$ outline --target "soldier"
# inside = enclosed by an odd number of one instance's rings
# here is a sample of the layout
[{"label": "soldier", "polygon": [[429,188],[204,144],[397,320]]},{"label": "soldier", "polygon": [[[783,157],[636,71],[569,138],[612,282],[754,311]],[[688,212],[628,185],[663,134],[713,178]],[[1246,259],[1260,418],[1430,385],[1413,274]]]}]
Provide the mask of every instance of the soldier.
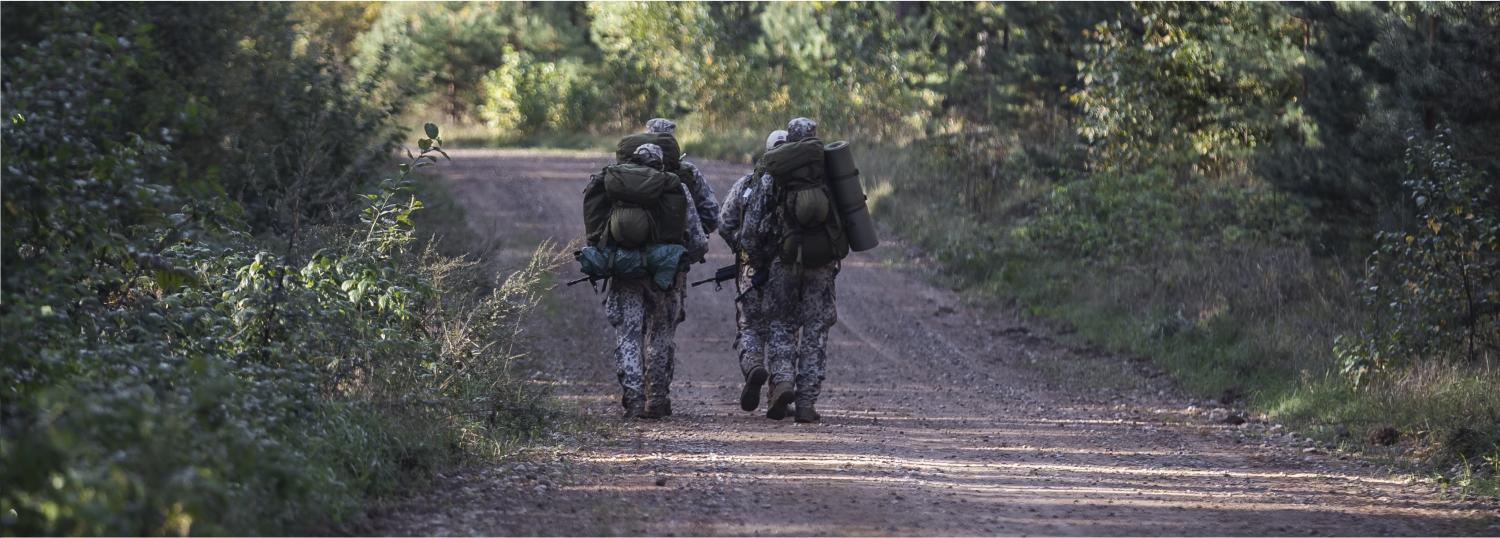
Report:
[{"label": "soldier", "polygon": [[[765,343],[768,338],[769,326],[762,310],[762,294],[752,292],[743,296],[736,304],[737,336],[735,346],[739,352],[739,364],[745,382],[740,399],[741,407],[746,411],[754,411],[759,405],[760,389],[768,379],[769,373],[765,366]],[[736,279],[737,289],[742,292],[752,286],[748,264],[738,239],[747,203],[754,196],[759,174],[753,171],[736,181],[726,196],[719,217],[719,234],[734,254],[740,267],[740,272]],[[784,141],[787,135],[786,130],[775,130],[766,138],[765,149],[769,151]]]},{"label": "soldier", "polygon": [[[690,207],[696,214],[705,235],[713,234],[718,228],[719,206],[713,188],[696,166],[685,160],[680,160],[677,170],[665,170],[677,174],[690,194]],[[686,315],[685,311],[687,287],[686,282],[686,273],[681,273],[675,286],[679,291],[680,296],[677,300],[677,311],[673,322],[678,325],[685,321]],[[675,122],[665,118],[654,118],[646,122],[646,132],[671,135],[675,138]],[[675,371],[675,345],[667,364],[667,376],[669,382]],[[696,263],[702,261],[707,249],[687,259]],[[666,410],[670,415],[670,405]]]},{"label": "soldier", "polygon": [[[618,339],[614,354],[618,378],[623,390],[622,404],[625,408],[625,418],[660,418],[671,415],[670,389],[672,361],[675,354],[674,336],[682,297],[683,273],[679,273],[671,288],[664,291],[649,278],[612,281],[605,303],[608,321],[617,331]],[[683,242],[686,251],[684,259],[698,259],[707,251],[707,238],[693,204],[688,203],[685,218],[686,237]],[[658,169],[662,168],[662,149],[654,144],[642,144],[631,157],[633,162]],[[685,185],[681,187],[684,196],[690,196]]]},{"label": "soldier", "polygon": [[[827,334],[837,320],[835,301],[835,279],[839,269],[838,261],[847,251],[847,243],[843,244],[843,254],[835,248],[827,249],[813,261],[804,262],[802,238],[788,243],[788,234],[819,230],[802,223],[802,228],[789,228],[788,204],[788,197],[802,192],[778,188],[771,157],[768,153],[762,163],[768,170],[760,176],[745,210],[739,246],[747,255],[753,280],[761,280],[763,312],[769,320],[766,358],[771,384],[767,417],[776,420],[786,418],[789,404],[796,403],[795,420],[800,423],[815,422],[821,419],[815,408],[824,376]],[[797,118],[788,123],[784,150],[815,149],[815,171],[810,166],[801,172],[813,174],[812,181],[823,182],[821,143],[816,140],[816,122],[807,118]],[[839,243],[842,235],[823,245]],[[836,219],[828,214],[825,202],[823,216]],[[796,254],[788,256],[788,244]],[[793,179],[791,173],[782,181]]]},{"label": "soldier", "polygon": [[[705,234],[712,234],[717,230],[719,223],[718,219],[720,211],[715,192],[712,187],[697,167],[689,161],[683,160],[679,163],[680,177],[691,193],[693,202],[700,217],[703,230]],[[675,137],[675,123],[668,119],[662,118],[653,118],[646,123],[647,132],[671,134]],[[668,172],[678,172],[669,169]]]}]

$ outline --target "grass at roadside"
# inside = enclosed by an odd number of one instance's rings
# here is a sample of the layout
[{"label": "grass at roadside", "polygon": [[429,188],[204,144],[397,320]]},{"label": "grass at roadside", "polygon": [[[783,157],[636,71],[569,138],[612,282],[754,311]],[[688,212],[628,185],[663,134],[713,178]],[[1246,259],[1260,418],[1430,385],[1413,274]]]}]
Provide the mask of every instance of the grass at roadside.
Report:
[{"label": "grass at roadside", "polygon": [[1191,395],[1249,409],[1326,442],[1338,443],[1349,451],[1394,456],[1413,462],[1459,494],[1495,495],[1500,489],[1500,376],[1465,367],[1436,365],[1408,370],[1359,389],[1338,374],[1331,350],[1333,337],[1356,328],[1364,316],[1355,297],[1357,281],[1340,260],[1320,258],[1284,245],[1184,251],[1181,256],[1144,256],[1127,263],[1033,251],[1020,244],[1013,232],[1024,225],[1046,190],[1019,184],[997,216],[983,223],[958,210],[941,182],[956,172],[918,158],[910,149],[860,148],[860,170],[878,171],[864,178],[877,219],[936,256],[948,277],[972,294],[1014,302],[1024,314],[1049,319],[1077,329],[1070,337],[1128,355],[1149,357]]}]

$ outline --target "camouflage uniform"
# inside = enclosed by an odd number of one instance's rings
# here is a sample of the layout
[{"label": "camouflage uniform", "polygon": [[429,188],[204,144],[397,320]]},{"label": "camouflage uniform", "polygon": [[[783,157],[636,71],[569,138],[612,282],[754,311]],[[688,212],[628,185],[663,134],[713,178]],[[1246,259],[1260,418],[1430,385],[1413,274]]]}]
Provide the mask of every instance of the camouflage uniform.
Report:
[{"label": "camouflage uniform", "polygon": [[[747,375],[755,366],[766,367],[764,345],[769,338],[769,326],[763,311],[763,294],[752,292],[736,303],[737,336],[735,346],[739,351],[739,364],[743,375]],[[736,279],[737,290],[746,290],[752,285],[740,242],[741,225],[746,207],[753,198],[759,183],[756,173],[752,172],[737,180],[726,195],[719,218],[720,235],[741,264],[742,268]],[[767,138],[765,146],[768,151],[786,139],[786,131],[780,130],[771,133]]]},{"label": "camouflage uniform", "polygon": [[[681,313],[685,273],[678,273],[671,288],[663,291],[648,278],[611,281],[605,304],[607,319],[617,332],[617,344],[614,353],[617,377],[624,391],[622,402],[628,409],[632,403],[648,399],[653,404],[668,403],[675,358],[675,329]],[[688,232],[684,242],[686,249],[684,256],[701,256],[707,249],[707,236],[703,232],[695,209],[689,204],[685,219]],[[660,166],[661,149],[653,144],[646,144],[636,151],[647,163]]]},{"label": "camouflage uniform", "polygon": [[[693,201],[689,208],[704,235],[713,233],[718,227],[719,207],[714,190],[698,168],[690,162],[680,161],[679,168],[682,173],[678,174],[688,192],[688,199]],[[681,324],[686,318],[685,308],[687,291],[686,274],[678,274],[678,282],[674,285],[679,293],[675,323]],[[675,123],[665,118],[654,118],[646,122],[646,132],[675,134]],[[702,261],[707,250],[706,246],[695,254],[690,247],[687,257],[695,263]],[[675,360],[670,363],[675,365]]]},{"label": "camouflage uniform", "polygon": [[[754,260],[771,260],[761,269],[770,271],[762,293],[762,310],[769,320],[766,356],[773,386],[795,381],[797,393],[796,402],[799,408],[817,403],[825,373],[827,333],[837,321],[835,282],[839,267],[837,262],[819,268],[806,268],[780,261],[778,239],[784,225],[782,213],[772,195],[773,179],[770,174],[762,174],[745,209],[740,245]],[[788,124],[788,143],[815,135],[815,125],[803,117]]]},{"label": "camouflage uniform", "polygon": [[[687,185],[693,202],[700,217],[703,230],[706,234],[713,234],[719,226],[718,218],[720,213],[715,191],[697,167],[686,160],[680,162],[680,169],[689,173],[680,174],[685,185]],[[647,121],[647,132],[675,134],[675,123],[665,118],[655,118]]]},{"label": "camouflage uniform", "polygon": [[[769,328],[762,310],[762,294],[752,292],[736,303],[737,336],[735,346],[739,351],[739,363],[742,374],[748,375],[751,369],[757,366],[765,366],[764,343],[767,339]],[[752,173],[741,177],[729,191],[722,207],[719,233],[739,261],[743,262],[738,235],[746,203],[753,195],[757,177]],[[736,279],[737,290],[748,289],[751,285],[749,274],[745,269],[749,266],[743,263]]]}]

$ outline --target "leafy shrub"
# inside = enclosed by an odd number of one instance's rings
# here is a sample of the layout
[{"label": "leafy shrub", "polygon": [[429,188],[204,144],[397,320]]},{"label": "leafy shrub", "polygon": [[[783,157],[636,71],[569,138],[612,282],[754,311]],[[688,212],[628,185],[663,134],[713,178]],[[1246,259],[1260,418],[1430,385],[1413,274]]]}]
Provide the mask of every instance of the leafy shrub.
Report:
[{"label": "leafy shrub", "polygon": [[1062,252],[1106,263],[1130,262],[1142,258],[1179,255],[1191,252],[1209,252],[1246,245],[1276,245],[1304,235],[1308,219],[1306,210],[1284,195],[1263,188],[1207,185],[1176,181],[1159,171],[1140,174],[1123,175],[1102,173],[1059,184],[1047,191],[1038,203],[1036,214],[1012,233],[1039,252]]},{"label": "leafy shrub", "polygon": [[[219,11],[177,6],[68,4],[38,7],[5,5],[6,53],[0,160],[4,165],[3,303],[0,313],[0,534],[216,534],[285,533],[349,516],[364,495],[385,493],[471,450],[490,448],[525,418],[486,420],[502,412],[513,417],[537,398],[509,380],[522,317],[533,304],[551,259],[547,252],[500,284],[474,260],[445,259],[415,241],[411,216],[422,207],[411,193],[411,174],[442,156],[441,140],[432,124],[398,175],[377,183],[361,171],[390,164],[383,150],[389,105],[359,100],[360,91],[284,45],[284,6],[241,3]],[[210,31],[187,24],[197,14]]]},{"label": "leafy shrub", "polygon": [[481,83],[482,100],[479,106],[479,117],[491,128],[509,132],[518,130],[530,133],[545,131],[582,130],[588,128],[588,112],[596,106],[595,81],[576,58],[557,61],[538,61],[531,54],[506,45],[502,65],[486,74]]},{"label": "leafy shrub", "polygon": [[1413,225],[1404,230],[1380,232],[1375,236],[1379,246],[1370,256],[1363,294],[1364,305],[1377,314],[1359,337],[1342,337],[1334,348],[1346,373],[1358,381],[1419,359],[1468,363],[1489,362],[1500,347],[1500,216],[1500,209],[1484,202],[1493,198],[1492,186],[1471,167],[1455,159],[1446,132],[1428,141],[1413,139],[1407,153],[1407,177],[1402,183],[1415,209]]}]

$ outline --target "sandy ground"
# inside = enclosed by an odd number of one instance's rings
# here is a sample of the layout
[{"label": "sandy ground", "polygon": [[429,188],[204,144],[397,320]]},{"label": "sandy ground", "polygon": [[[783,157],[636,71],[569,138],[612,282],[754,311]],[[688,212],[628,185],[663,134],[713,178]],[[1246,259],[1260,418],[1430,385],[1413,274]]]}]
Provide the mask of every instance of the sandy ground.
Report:
[{"label": "sandy ground", "polygon": [[[1329,452],[1263,423],[1225,424],[1226,409],[1181,397],[1145,364],[1056,343],[1046,328],[997,309],[976,305],[931,284],[929,264],[903,244],[886,236],[881,248],[846,259],[838,284],[840,321],[831,334],[820,425],[777,421],[738,410],[739,373],[733,349],[733,291],[702,286],[689,291],[688,320],[679,330],[673,418],[625,423],[579,448],[464,471],[444,478],[436,488],[374,514],[374,533],[435,535],[1500,535],[1500,509],[1491,502],[1445,500],[1427,483],[1391,475],[1372,463]],[[606,164],[606,154],[464,149],[439,170],[478,233],[499,237],[513,257],[547,237],[564,243],[581,236],[581,191],[588,175]],[[613,424],[621,408],[610,356],[613,336],[604,319],[600,295],[583,285],[558,289],[546,312],[533,321],[541,383],[550,384],[564,401]],[[1093,372],[1138,377],[1129,389],[1085,389],[1042,372]],[[721,196],[746,167],[716,162],[699,162]],[[730,261],[726,249],[716,237],[708,265],[693,270],[695,280]],[[1082,368],[1047,370],[1047,362],[1080,361]]]}]

